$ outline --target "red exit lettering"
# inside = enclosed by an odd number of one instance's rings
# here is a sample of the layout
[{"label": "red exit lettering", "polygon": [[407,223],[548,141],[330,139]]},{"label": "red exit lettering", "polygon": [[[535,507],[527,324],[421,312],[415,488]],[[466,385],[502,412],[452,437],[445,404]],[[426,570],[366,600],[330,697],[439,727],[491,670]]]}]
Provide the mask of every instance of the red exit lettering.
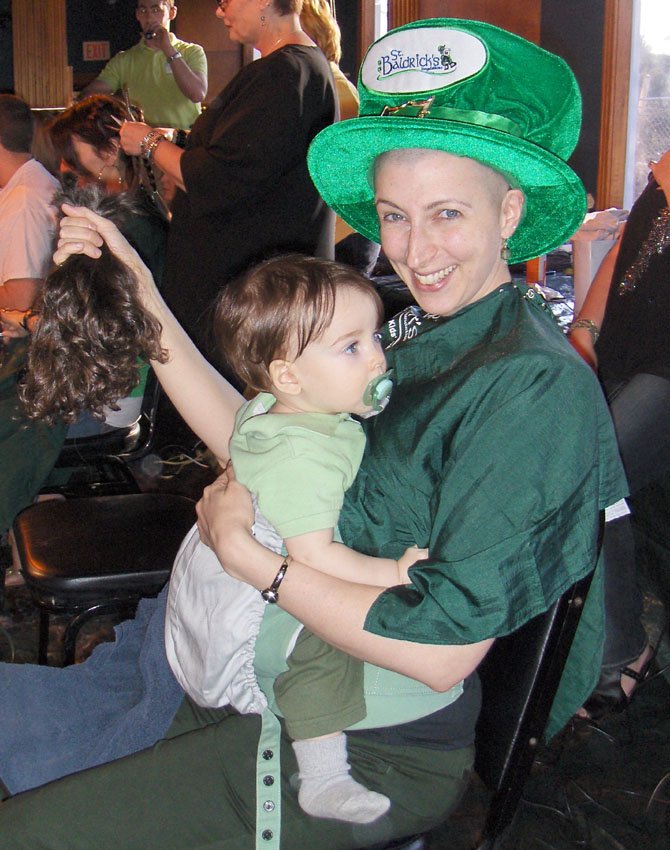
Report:
[{"label": "red exit lettering", "polygon": [[110,57],[110,45],[108,41],[91,41],[87,42],[83,42],[83,61],[107,61]]}]

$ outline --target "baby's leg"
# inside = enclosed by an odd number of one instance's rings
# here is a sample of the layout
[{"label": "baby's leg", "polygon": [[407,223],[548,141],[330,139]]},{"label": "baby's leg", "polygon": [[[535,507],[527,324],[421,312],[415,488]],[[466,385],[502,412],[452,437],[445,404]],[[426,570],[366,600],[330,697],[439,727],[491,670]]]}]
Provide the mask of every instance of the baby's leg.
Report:
[{"label": "baby's leg", "polygon": [[366,823],[374,820],[388,810],[390,802],[385,796],[368,790],[350,777],[345,733],[339,731],[366,717],[363,690],[363,664],[330,646],[304,628],[288,660],[288,670],[275,681],[274,691],[277,703],[285,719],[287,731],[294,741],[293,747],[298,762],[301,784],[298,797],[301,809],[314,816],[359,823]]},{"label": "baby's leg", "polygon": [[300,788],[298,795],[299,804],[306,813],[316,817],[329,818],[355,823],[369,823],[384,814],[390,808],[390,801],[386,796],[367,789],[351,777],[348,759],[346,737],[343,731],[329,735],[294,742],[293,747],[299,767]]}]

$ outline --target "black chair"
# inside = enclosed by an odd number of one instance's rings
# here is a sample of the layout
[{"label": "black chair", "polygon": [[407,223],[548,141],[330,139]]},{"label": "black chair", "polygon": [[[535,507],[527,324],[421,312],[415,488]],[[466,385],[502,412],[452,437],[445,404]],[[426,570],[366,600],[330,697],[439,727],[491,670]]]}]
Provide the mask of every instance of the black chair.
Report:
[{"label": "black chair", "polygon": [[[497,639],[478,668],[482,689],[482,708],[476,729],[475,751],[475,770],[491,793],[489,810],[477,850],[501,850],[507,833],[513,820],[545,728],[551,707],[577,627],[592,578],[591,574],[571,586],[546,612],[534,618],[510,635]],[[428,850],[430,834],[408,838],[370,850]]]},{"label": "black chair", "polygon": [[74,662],[76,638],[80,629],[92,616],[113,612],[132,614],[140,598],[157,594],[168,579],[179,545],[195,519],[195,502],[183,496],[166,494],[136,494],[43,501],[26,508],[15,519],[13,530],[22,572],[33,600],[40,609],[38,658],[39,664],[47,664],[50,613],[68,613],[70,617],[63,636],[62,656],[64,665]]},{"label": "black chair", "polygon": [[153,369],[149,368],[143,393],[139,420],[131,425],[84,437],[67,437],[58,458],[55,469],[41,492],[46,493],[59,493],[67,497],[91,495],[115,495],[141,492],[127,464],[145,456],[150,450],[154,442],[157,414],[161,390]]}]

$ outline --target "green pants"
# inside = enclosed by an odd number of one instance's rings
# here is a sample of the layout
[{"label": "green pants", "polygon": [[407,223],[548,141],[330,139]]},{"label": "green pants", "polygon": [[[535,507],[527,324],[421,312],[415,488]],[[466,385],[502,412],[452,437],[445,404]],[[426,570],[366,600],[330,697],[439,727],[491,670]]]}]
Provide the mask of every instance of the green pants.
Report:
[{"label": "green pants", "polygon": [[364,692],[363,662],[356,659],[334,648],[315,636],[308,629],[302,629],[295,646],[287,660],[288,670],[277,677],[274,686],[274,693],[278,708],[284,717],[287,731],[293,740],[302,740],[341,731],[363,719],[366,715]]},{"label": "green pants", "polygon": [[[0,847],[4,850],[180,850],[252,850],[255,846],[256,748],[260,727],[259,716],[237,716],[223,710],[202,710],[185,701],[178,713],[166,739],[135,755],[69,777],[9,799],[0,806]],[[425,830],[445,819],[460,798],[466,785],[473,758],[471,747],[450,752],[376,744],[353,735],[348,742],[353,775],[367,787],[388,795],[393,802],[388,814],[373,824],[363,826],[313,818],[299,810],[295,786],[297,767],[289,740],[284,734],[281,745],[282,817],[281,850],[350,850]]]}]

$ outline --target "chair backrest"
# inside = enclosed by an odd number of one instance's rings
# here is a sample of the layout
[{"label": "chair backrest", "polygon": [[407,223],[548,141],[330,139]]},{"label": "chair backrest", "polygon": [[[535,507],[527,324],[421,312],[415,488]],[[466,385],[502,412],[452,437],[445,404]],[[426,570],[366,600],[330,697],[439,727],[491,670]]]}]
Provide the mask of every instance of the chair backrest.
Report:
[{"label": "chair backrest", "polygon": [[[501,846],[505,832],[512,822],[544,731],[579,622],[585,599],[593,577],[592,572],[568,588],[549,609],[526,623],[517,631],[497,639],[477,669],[482,687],[482,706],[476,729],[475,752],[475,771],[492,793],[487,816],[478,850],[496,850]],[[415,836],[378,847],[372,850],[426,850],[431,845],[428,836]],[[601,548],[605,514],[601,511],[598,554]]]},{"label": "chair backrest", "polygon": [[493,794],[484,831],[484,847],[493,847],[495,840],[511,823],[543,734],[592,579],[592,573],[573,585],[544,613],[532,619],[514,633],[497,639],[478,669],[482,687],[482,708],[476,728],[476,747],[475,770]]},{"label": "chair backrest", "polygon": [[125,493],[139,492],[139,488],[127,462],[141,458],[149,452],[154,441],[160,390],[160,386],[153,370],[149,368],[142,398],[141,412],[138,421],[125,428],[115,428],[92,436],[72,437],[66,440],[53,470],[42,491],[60,493],[66,496],[109,495],[121,495]]},{"label": "chair backrest", "polygon": [[95,462],[99,459],[111,456],[118,456],[127,461],[141,457],[150,449],[154,436],[157,411],[160,394],[160,386],[153,370],[149,368],[145,382],[139,419],[127,427],[115,428],[91,436],[67,438],[57,462],[57,466],[62,467],[76,466]]}]

